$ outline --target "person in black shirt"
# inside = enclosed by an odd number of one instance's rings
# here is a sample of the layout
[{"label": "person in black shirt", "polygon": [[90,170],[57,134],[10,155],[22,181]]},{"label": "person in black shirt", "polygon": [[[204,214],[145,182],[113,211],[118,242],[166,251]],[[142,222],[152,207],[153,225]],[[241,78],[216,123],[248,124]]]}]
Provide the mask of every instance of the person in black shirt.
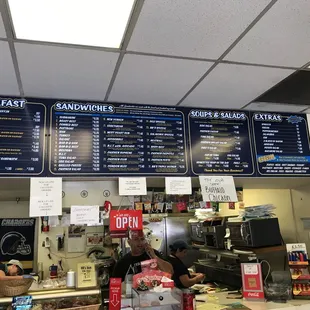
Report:
[{"label": "person in black shirt", "polygon": [[174,281],[176,287],[182,289],[190,287],[195,284],[200,283],[204,279],[204,275],[199,273],[198,274],[194,273],[190,274],[187,268],[181,260],[187,253],[187,251],[189,248],[188,244],[182,240],[175,240],[172,245],[169,246],[171,253],[167,259],[173,267],[174,272],[172,278]]},{"label": "person in black shirt", "polygon": [[124,281],[127,274],[136,274],[141,272],[141,262],[147,260],[152,259],[156,259],[159,269],[163,271],[171,274],[173,273],[173,269],[170,263],[162,259],[158,251],[154,250],[147,242],[144,235],[143,231],[138,232],[131,232],[130,236],[128,239],[128,243],[131,249],[131,251],[122,257],[117,263],[114,268],[112,275],[113,278],[122,278],[122,281]]}]

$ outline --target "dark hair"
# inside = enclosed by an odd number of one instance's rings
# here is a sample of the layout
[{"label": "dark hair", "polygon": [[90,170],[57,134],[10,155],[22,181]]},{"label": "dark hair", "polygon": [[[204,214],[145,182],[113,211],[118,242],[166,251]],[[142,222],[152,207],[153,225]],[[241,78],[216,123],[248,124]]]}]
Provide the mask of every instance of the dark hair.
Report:
[{"label": "dark hair", "polygon": [[187,249],[184,247],[177,247],[177,248],[172,245],[169,245],[170,252],[173,254],[174,254],[179,250],[181,253],[184,249],[185,250]]}]

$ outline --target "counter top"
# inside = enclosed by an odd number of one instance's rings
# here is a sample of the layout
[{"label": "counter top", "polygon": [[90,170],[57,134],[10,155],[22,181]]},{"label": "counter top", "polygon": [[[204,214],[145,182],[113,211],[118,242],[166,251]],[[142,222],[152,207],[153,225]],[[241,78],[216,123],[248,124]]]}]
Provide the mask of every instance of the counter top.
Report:
[{"label": "counter top", "polygon": [[204,310],[204,308],[208,310],[213,308],[207,306],[205,307],[201,307],[205,304],[211,304],[226,305],[236,303],[240,303],[252,310],[271,310],[275,309],[296,310],[310,310],[310,300],[291,300],[286,303],[264,302],[249,301],[237,299],[227,299],[227,293],[220,293],[216,294],[209,294],[211,295],[205,294],[199,296],[204,297],[209,301],[205,302],[197,302],[197,310]]}]

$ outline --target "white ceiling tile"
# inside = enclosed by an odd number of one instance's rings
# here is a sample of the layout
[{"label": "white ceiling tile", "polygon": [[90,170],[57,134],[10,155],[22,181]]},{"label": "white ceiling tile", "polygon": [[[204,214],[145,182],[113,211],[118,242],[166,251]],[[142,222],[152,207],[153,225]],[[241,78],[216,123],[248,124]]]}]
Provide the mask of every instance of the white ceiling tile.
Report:
[{"label": "white ceiling tile", "polygon": [[7,42],[0,41],[0,94],[7,95],[20,95],[20,94],[16,77],[12,60],[10,51],[9,46]]},{"label": "white ceiling tile", "polygon": [[171,55],[176,55],[214,59],[219,57],[247,27],[268,4],[271,0],[216,0],[155,0],[146,0],[144,4],[129,44],[128,50]]},{"label": "white ceiling tile", "polygon": [[0,14],[0,38],[6,38],[6,34],[3,21],[1,14],[1,11]]},{"label": "white ceiling tile", "polygon": [[245,108],[246,110],[257,111],[276,112],[300,112],[308,108],[308,106],[304,105],[298,105],[286,104],[267,102],[253,102]]},{"label": "white ceiling tile", "polygon": [[310,29],[309,25],[310,15],[310,4],[309,0],[282,0],[277,2],[246,35],[226,57],[229,60],[253,63],[275,65],[301,67],[310,60]]},{"label": "white ceiling tile", "polygon": [[190,106],[223,108],[232,109],[240,108],[247,104],[272,87],[289,75],[294,72],[293,70],[268,68],[264,67],[248,66],[229,64],[219,64],[197,87],[184,101],[182,105]]},{"label": "white ceiling tile", "polygon": [[207,62],[147,56],[129,55],[125,55],[108,101],[128,102],[161,105],[175,105],[180,99],[210,67],[213,63]]},{"label": "white ceiling tile", "polygon": [[66,98],[90,100],[103,100],[114,70],[118,57],[118,53],[112,53],[100,51],[82,49],[78,49],[50,46],[30,44],[16,43],[16,50],[25,96],[35,96],[57,98]]}]

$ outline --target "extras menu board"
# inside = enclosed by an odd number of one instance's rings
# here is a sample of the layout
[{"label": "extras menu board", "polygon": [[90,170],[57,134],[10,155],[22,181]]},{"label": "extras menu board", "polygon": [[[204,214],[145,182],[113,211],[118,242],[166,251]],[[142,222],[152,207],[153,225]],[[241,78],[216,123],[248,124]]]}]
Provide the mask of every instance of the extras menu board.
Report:
[{"label": "extras menu board", "polygon": [[44,170],[44,155],[46,119],[46,108],[43,104],[35,102],[28,102],[24,99],[4,99],[0,98],[0,176],[33,176],[42,174]]},{"label": "extras menu board", "polygon": [[299,175],[310,175],[310,155],[308,129],[306,115],[302,114],[297,115],[286,113],[262,113],[254,112],[252,116],[255,144],[257,167],[259,175],[275,175],[279,176],[286,175],[294,176]]},{"label": "extras menu board", "polygon": [[126,105],[81,103],[67,102],[56,102],[51,108],[50,172],[55,175],[121,175],[125,174],[144,175],[185,175],[188,169],[187,165],[184,116],[182,112],[166,109],[159,109],[155,107],[141,108],[134,107],[130,108]]},{"label": "extras menu board", "polygon": [[190,153],[192,173],[196,175],[209,174],[248,175],[253,175],[254,171],[250,135],[250,127],[249,114],[245,112],[206,110],[195,109],[190,111],[188,115],[190,146]]}]

